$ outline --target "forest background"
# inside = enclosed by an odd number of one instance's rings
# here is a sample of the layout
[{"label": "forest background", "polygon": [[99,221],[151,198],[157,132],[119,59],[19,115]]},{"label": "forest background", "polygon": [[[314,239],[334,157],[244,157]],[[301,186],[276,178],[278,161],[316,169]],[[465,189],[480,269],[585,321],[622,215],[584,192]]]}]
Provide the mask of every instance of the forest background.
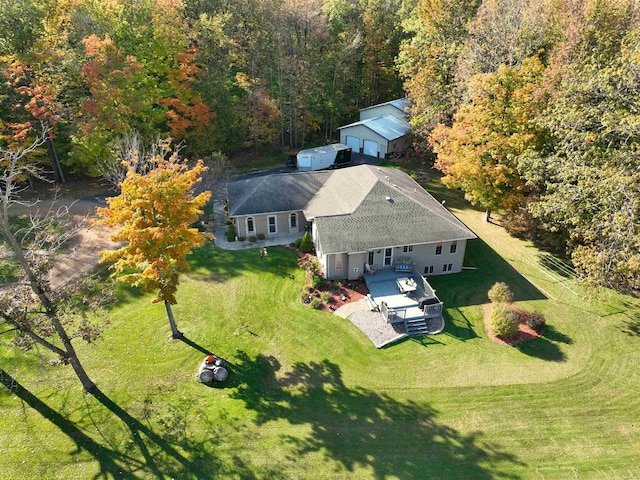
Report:
[{"label": "forest background", "polygon": [[486,211],[488,220],[495,211],[507,229],[569,258],[580,273],[592,283],[635,294],[640,290],[640,2],[633,0],[239,0],[0,0],[0,148],[22,148],[46,131],[46,146],[29,160],[47,165],[59,180],[72,171],[94,175],[122,149],[123,139],[136,131],[144,145],[170,135],[190,158],[217,158],[243,151],[296,149],[336,140],[336,128],[356,120],[359,108],[407,95],[412,103],[413,157],[435,163],[448,187],[463,189],[467,200]]}]

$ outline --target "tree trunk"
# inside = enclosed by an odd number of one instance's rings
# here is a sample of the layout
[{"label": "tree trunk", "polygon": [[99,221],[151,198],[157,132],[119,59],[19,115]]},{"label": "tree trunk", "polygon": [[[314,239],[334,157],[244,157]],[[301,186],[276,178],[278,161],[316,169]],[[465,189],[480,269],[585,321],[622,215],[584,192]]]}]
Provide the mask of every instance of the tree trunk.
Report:
[{"label": "tree trunk", "polygon": [[490,223],[491,221],[491,213],[492,213],[490,209],[487,209],[485,212],[485,222]]},{"label": "tree trunk", "polygon": [[56,180],[62,183],[66,182],[59,160],[52,137],[51,136],[50,132],[47,132],[45,141],[47,149],[48,155],[50,159],[54,172],[54,176]]},{"label": "tree trunk", "polygon": [[172,333],[172,338],[177,339],[177,338],[181,338],[183,337],[183,333],[178,330],[176,325],[171,306],[168,301],[165,300],[164,302],[168,317]]},{"label": "tree trunk", "polygon": [[[39,279],[33,271],[20,246],[10,232],[8,223],[8,219],[3,216],[1,226],[3,235],[15,255],[17,261],[26,273],[31,289],[37,296],[41,304],[45,310],[45,314],[53,326],[58,336],[62,343],[64,354],[64,360],[70,363],[86,392],[95,389],[95,384],[91,381],[83,367],[77,355],[69,337],[58,317],[56,308],[47,294],[41,287]],[[50,349],[55,353],[60,355],[60,349]],[[47,346],[45,343],[39,342],[43,346]]]}]

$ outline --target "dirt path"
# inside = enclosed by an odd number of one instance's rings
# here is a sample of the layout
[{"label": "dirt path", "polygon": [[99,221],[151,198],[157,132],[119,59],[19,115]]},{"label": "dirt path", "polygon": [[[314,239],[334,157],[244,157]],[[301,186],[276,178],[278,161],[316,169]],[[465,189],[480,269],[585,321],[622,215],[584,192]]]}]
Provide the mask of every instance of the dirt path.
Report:
[{"label": "dirt path", "polygon": [[111,249],[118,245],[109,239],[115,230],[101,225],[92,225],[90,220],[95,218],[95,211],[96,207],[105,205],[103,197],[90,197],[79,200],[67,199],[59,199],[54,203],[50,201],[43,201],[31,206],[13,206],[10,211],[12,215],[43,215],[52,210],[68,209],[68,218],[79,228],[77,233],[63,251],[56,256],[53,261],[53,267],[49,275],[50,284],[53,289],[59,288],[77,277],[92,270],[97,264],[101,256],[99,252],[106,249]]}]

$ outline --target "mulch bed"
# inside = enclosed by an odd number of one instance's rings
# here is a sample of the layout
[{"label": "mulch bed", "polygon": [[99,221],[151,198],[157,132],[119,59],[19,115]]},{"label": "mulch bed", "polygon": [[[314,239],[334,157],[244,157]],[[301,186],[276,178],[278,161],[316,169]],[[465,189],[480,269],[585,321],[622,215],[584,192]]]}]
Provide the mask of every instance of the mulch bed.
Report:
[{"label": "mulch bed", "polygon": [[[329,312],[333,312],[345,304],[357,301],[365,297],[369,291],[363,279],[345,282],[339,291],[332,291],[330,282],[318,289],[315,289],[309,294],[313,296],[317,293],[318,297],[323,292],[327,291],[331,292],[331,296],[328,301],[320,306],[319,310]],[[297,248],[293,246],[287,246],[296,252],[300,258],[308,255]]]},{"label": "mulch bed", "polygon": [[489,322],[489,309],[490,303],[483,304],[483,315],[485,330],[489,338],[496,343],[509,346],[514,346],[540,337],[541,333],[528,326],[526,322],[527,315],[525,311],[515,306],[511,305],[511,308],[519,314],[520,320],[518,331],[513,337],[507,339],[494,335],[491,330]]}]

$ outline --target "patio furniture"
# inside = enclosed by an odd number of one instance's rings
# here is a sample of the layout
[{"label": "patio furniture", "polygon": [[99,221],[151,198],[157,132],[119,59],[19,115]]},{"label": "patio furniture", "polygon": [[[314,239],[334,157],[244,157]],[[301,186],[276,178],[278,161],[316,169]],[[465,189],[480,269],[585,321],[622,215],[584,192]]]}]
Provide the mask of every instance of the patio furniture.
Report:
[{"label": "patio furniture", "polygon": [[411,272],[412,268],[411,264],[396,264],[395,267],[395,272],[400,273],[409,273]]},{"label": "patio furniture", "polygon": [[407,277],[396,279],[396,283],[401,293],[406,294],[417,290],[417,285],[414,279]]},{"label": "patio furniture", "polygon": [[367,274],[372,275],[376,273],[377,270],[378,269],[373,266],[372,267],[369,263],[365,263],[365,271]]}]

